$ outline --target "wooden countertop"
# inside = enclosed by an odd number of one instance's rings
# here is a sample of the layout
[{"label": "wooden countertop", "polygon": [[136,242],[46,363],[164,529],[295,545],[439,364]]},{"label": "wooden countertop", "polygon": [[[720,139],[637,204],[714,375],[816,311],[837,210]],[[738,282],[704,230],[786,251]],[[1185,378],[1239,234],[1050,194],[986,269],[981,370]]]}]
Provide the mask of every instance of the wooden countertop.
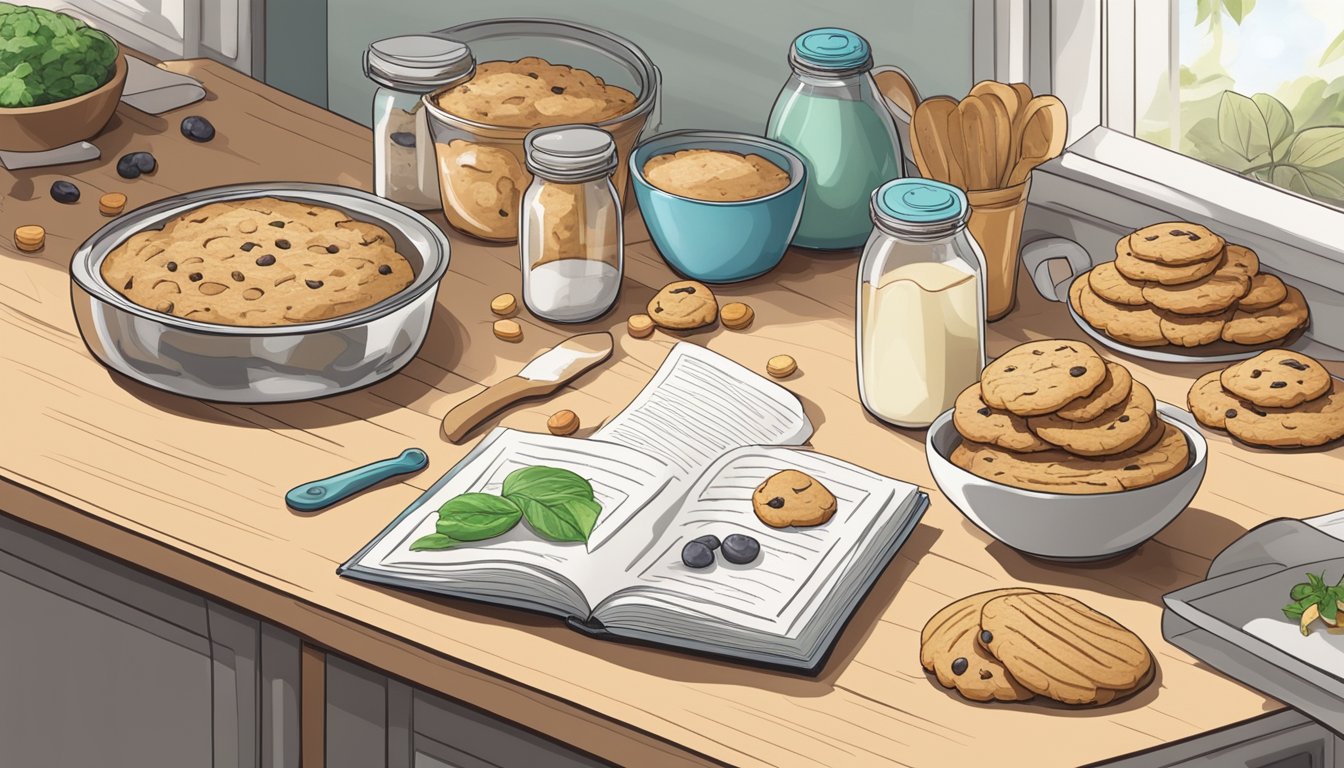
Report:
[{"label": "wooden countertop", "polygon": [[[665,335],[633,340],[622,326],[671,275],[633,215],[621,305],[605,319],[578,328],[556,328],[523,316],[524,340],[511,345],[490,334],[489,297],[520,286],[516,252],[451,234],[454,252],[427,342],[417,359],[398,375],[365,390],[314,402],[254,407],[202,403],[141,386],[102,368],[83,345],[70,310],[67,264],[75,247],[105,221],[96,210],[100,192],[122,190],[134,207],[172,194],[214,185],[264,180],[304,180],[370,187],[369,131],[216,64],[192,60],[167,65],[204,81],[209,100],[157,118],[123,106],[98,144],[103,160],[56,169],[1,172],[0,229],[0,509],[283,625],[334,651],[521,723],[623,765],[972,765],[993,754],[996,765],[1079,765],[1153,747],[1255,717],[1281,705],[1210,670],[1162,640],[1160,595],[1202,578],[1210,558],[1245,530],[1280,515],[1309,516],[1336,510],[1344,489],[1342,450],[1282,455],[1248,449],[1212,434],[1208,476],[1192,506],[1154,540],[1120,561],[1083,567],[1049,564],[1021,556],[974,529],[933,487],[923,455],[923,433],[880,427],[858,404],[853,362],[854,258],[792,254],[766,277],[719,291],[754,305],[757,321],[747,333],[717,328],[690,338],[757,370],[775,353],[793,354],[801,370],[784,384],[799,395],[816,427],[815,448],[931,489],[932,509],[860,608],[819,677],[798,677],[586,638],[551,619],[393,591],[337,577],[334,570],[469,449],[439,440],[438,421],[450,407],[515,371],[538,351],[579,330],[609,328],[618,339],[614,360],[547,402],[516,407],[501,423],[540,432],[550,412],[569,407],[583,418],[584,435],[619,411],[648,379],[674,342]],[[933,683],[918,666],[918,631],[929,616],[952,598],[1006,584],[1032,585],[1077,596],[1136,630],[1154,650],[1160,666],[1157,682],[1133,699],[1098,710],[971,704]],[[419,445],[432,457],[429,470],[314,516],[287,511],[281,495],[295,484],[391,455]],[[1020,309],[990,329],[991,355],[1027,339],[1082,336],[1062,310],[1023,285]],[[1127,363],[1165,401],[1183,403],[1189,382],[1208,367]],[[160,161],[157,174],[127,182],[114,173],[116,158],[133,150],[151,150]],[[181,117],[205,114],[219,130],[212,144],[192,144],[176,130]],[[36,223],[48,229],[45,251],[23,255],[11,243],[15,226]],[[52,203],[47,190],[56,178],[75,179],[85,195],[76,206]]]}]

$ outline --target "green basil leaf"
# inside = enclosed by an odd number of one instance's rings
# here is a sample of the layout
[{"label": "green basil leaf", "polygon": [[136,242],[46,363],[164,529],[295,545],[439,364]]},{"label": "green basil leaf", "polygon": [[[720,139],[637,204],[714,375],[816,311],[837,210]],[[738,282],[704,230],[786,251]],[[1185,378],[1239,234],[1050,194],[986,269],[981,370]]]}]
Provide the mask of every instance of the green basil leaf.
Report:
[{"label": "green basil leaf", "polygon": [[545,502],[525,497],[516,497],[517,501],[529,526],[542,537],[555,541],[587,542],[602,508],[599,502],[589,499],[571,498]]},{"label": "green basil leaf", "polygon": [[1295,603],[1290,603],[1282,609],[1286,617],[1296,623],[1300,621],[1305,609],[1300,607]]},{"label": "green basil leaf", "polygon": [[540,466],[519,469],[510,473],[504,481],[501,495],[507,498],[521,496],[542,502],[556,501],[564,499],[577,498],[591,501],[594,497],[593,490],[589,482],[579,475],[569,470]]},{"label": "green basil leaf", "polygon": [[438,533],[462,541],[477,541],[496,537],[513,528],[522,517],[522,512],[514,502],[494,495],[481,493],[467,493],[451,499],[440,508],[436,529]]},{"label": "green basil leaf", "polygon": [[1324,588],[1323,573],[1320,575],[1309,573],[1307,575],[1308,581],[1312,588],[1318,590]]},{"label": "green basil leaf", "polygon": [[416,540],[411,546],[412,551],[435,550],[440,550],[450,548],[460,542],[448,536],[437,533],[433,533],[422,537]]},{"label": "green basil leaf", "polygon": [[1336,622],[1336,618],[1338,611],[1338,606],[1336,601],[1332,600],[1324,600],[1318,603],[1320,615],[1330,623]]},{"label": "green basil leaf", "polygon": [[1312,593],[1312,586],[1309,584],[1301,583],[1294,586],[1290,592],[1290,598],[1294,601],[1300,600]]}]

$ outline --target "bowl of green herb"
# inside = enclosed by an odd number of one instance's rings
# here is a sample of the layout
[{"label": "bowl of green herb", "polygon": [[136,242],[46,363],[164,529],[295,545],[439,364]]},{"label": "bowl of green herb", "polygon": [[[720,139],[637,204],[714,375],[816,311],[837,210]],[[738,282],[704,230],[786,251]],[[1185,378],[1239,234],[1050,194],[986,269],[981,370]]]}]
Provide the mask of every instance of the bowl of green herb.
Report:
[{"label": "bowl of green herb", "polygon": [[125,58],[114,39],[69,15],[0,1],[0,150],[21,151],[44,151],[96,136],[113,116],[124,87],[127,68]]}]

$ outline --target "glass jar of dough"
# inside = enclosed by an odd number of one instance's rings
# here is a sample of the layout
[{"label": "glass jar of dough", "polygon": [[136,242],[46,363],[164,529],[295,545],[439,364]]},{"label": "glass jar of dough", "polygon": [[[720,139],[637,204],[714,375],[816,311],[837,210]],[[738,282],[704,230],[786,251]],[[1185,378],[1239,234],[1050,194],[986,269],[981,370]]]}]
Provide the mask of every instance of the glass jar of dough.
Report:
[{"label": "glass jar of dough", "polygon": [[965,194],[956,187],[926,179],[898,179],[884,184],[872,194],[870,210],[874,226],[859,265],[856,322],[858,382],[862,404],[877,418],[899,427],[924,428],[953,404],[958,394],[977,380],[984,365],[985,291],[983,254],[965,227],[970,212]]},{"label": "glass jar of dough", "polygon": [[427,117],[420,103],[424,94],[472,78],[475,66],[471,52],[464,44],[434,36],[412,35],[377,40],[366,50],[363,61],[366,76],[380,86],[373,97],[374,186],[376,195],[418,210],[439,209],[440,201],[434,147]]},{"label": "glass jar of dough", "polygon": [[569,125],[537,129],[528,134],[524,143],[526,167],[534,178],[522,197],[520,242],[523,298],[528,309],[537,316],[553,322],[585,322],[607,312],[617,301],[623,272],[623,229],[620,197],[611,179],[617,165],[617,147],[610,133],[591,126]]},{"label": "glass jar of dough", "polygon": [[768,121],[765,137],[786,143],[801,155],[808,171],[802,215],[792,243],[803,248],[829,250],[857,248],[864,244],[872,227],[866,212],[870,194],[884,182],[904,175],[898,130],[870,73],[873,65],[869,43],[862,37],[845,29],[825,28],[808,31],[797,37],[788,55],[792,74],[776,99]]}]

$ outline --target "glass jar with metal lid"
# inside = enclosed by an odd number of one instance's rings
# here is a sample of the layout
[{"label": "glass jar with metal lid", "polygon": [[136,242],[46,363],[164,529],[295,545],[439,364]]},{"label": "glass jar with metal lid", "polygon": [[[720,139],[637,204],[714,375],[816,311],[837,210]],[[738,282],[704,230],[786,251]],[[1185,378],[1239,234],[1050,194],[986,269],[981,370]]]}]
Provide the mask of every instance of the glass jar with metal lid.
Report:
[{"label": "glass jar with metal lid", "polygon": [[616,303],[623,274],[623,228],[620,196],[611,180],[617,165],[617,148],[611,134],[592,126],[568,125],[532,130],[524,141],[526,168],[534,177],[523,196],[521,207],[520,242],[523,295],[526,306],[535,315],[554,322],[587,322],[605,313]]},{"label": "glass jar with metal lid", "polygon": [[427,119],[420,100],[424,94],[471,78],[476,68],[470,49],[462,43],[429,35],[410,35],[384,39],[372,43],[364,54],[363,65],[366,76],[379,85],[373,97],[374,179],[375,194],[418,210],[432,210],[441,207],[434,149]]},{"label": "glass jar with metal lid", "polygon": [[898,130],[884,103],[871,74],[873,64],[870,47],[865,38],[845,29],[825,28],[808,31],[797,37],[788,53],[792,74],[775,101],[765,134],[794,148],[806,162],[808,180],[802,217],[792,244],[807,248],[834,250],[863,246],[871,227],[867,212],[868,197],[882,182],[904,175]]},{"label": "glass jar with metal lid", "polygon": [[977,380],[985,362],[985,264],[980,248],[966,230],[969,208],[965,194],[954,186],[926,179],[898,179],[884,184],[872,193],[870,209],[874,226],[859,265],[856,322],[858,382],[861,402],[873,415],[898,427],[925,428],[940,414],[952,406],[958,394]]}]

